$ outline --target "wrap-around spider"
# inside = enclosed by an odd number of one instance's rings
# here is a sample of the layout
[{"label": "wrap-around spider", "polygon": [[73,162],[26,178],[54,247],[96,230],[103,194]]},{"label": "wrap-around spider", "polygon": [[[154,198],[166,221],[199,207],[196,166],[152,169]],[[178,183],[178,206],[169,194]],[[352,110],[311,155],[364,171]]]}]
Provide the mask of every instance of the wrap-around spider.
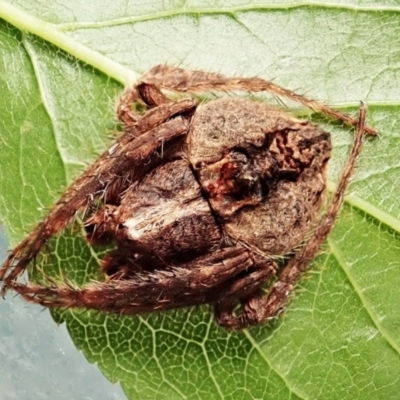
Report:
[{"label": "wrap-around spider", "polygon": [[[29,301],[52,307],[75,307],[127,314],[135,314],[208,303],[214,304],[217,323],[225,327],[239,329],[271,319],[280,313],[296,282],[315,256],[331,229],[337,216],[361,146],[364,132],[377,133],[365,124],[365,108],[361,105],[358,120],[259,78],[228,78],[221,75],[157,65],[136,84],[124,91],[117,109],[117,115],[124,127],[122,135],[71,185],[45,218],[10,254],[0,272],[4,290],[10,287]],[[61,283],[46,285],[17,282],[19,276],[34,259],[48,240],[69,225],[80,214],[89,240],[93,245],[113,243],[115,247],[102,259],[102,268],[109,278],[80,288]],[[227,97],[200,104],[192,97],[171,101],[161,89],[174,92],[239,91],[258,92],[267,91],[276,96],[283,96],[356,127],[355,139],[335,194],[321,216],[326,184],[326,171],[331,149],[330,134],[307,121],[297,119],[270,105],[243,98]],[[265,294],[263,290],[267,283],[271,286]],[[145,108],[141,114],[136,109]]]}]

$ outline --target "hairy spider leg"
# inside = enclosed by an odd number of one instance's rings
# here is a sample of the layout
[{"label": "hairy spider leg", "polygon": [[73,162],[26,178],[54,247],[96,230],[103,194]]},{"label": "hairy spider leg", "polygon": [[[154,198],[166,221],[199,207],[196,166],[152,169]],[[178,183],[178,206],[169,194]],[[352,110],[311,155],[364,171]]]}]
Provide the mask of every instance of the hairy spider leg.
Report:
[{"label": "hairy spider leg", "polygon": [[[138,275],[136,280],[114,280],[104,283],[89,284],[80,289],[65,284],[56,286],[43,286],[31,284],[21,284],[15,281],[10,282],[10,287],[27,300],[48,307],[74,307],[127,314],[136,314],[155,311],[172,309],[215,302],[221,295],[232,277],[253,267],[254,263],[246,250],[238,248],[224,248],[190,262],[185,268],[173,267],[160,271]],[[252,273],[230,286],[229,296],[234,296],[237,291],[241,293],[248,288],[252,291],[254,286],[258,286],[267,279],[275,272],[274,268],[263,268]]]},{"label": "hairy spider leg", "polygon": [[[163,65],[158,65],[150,70],[142,79],[143,82],[153,84],[163,88],[183,92],[203,92],[212,90],[229,91],[268,92],[279,97],[284,97],[299,103],[317,112],[320,112],[334,119],[339,120],[350,126],[357,126],[357,119],[330,107],[320,102],[313,100],[277,85],[271,82],[257,77],[249,78],[243,78],[227,77],[221,74],[201,71],[188,71],[180,68]],[[365,126],[364,131],[372,135],[377,135],[377,131],[373,128],[369,126]]]},{"label": "hairy spider leg", "polygon": [[[78,212],[88,206],[93,200],[93,196],[97,194],[104,194],[105,190],[112,190],[112,184],[119,186],[122,180],[133,182],[148,171],[134,166],[140,165],[143,160],[150,157],[166,143],[178,137],[186,135],[189,129],[189,122],[182,117],[171,118],[179,114],[193,110],[196,104],[193,100],[187,99],[178,102],[162,104],[146,113],[132,129],[128,129],[117,142],[102,154],[97,161],[72,183],[61,198],[54,206],[46,218],[11,252],[0,270],[0,281],[3,281],[2,292],[6,290],[10,283],[19,276],[38,253],[49,238],[63,230],[76,216]],[[128,176],[124,171],[129,171]]]}]

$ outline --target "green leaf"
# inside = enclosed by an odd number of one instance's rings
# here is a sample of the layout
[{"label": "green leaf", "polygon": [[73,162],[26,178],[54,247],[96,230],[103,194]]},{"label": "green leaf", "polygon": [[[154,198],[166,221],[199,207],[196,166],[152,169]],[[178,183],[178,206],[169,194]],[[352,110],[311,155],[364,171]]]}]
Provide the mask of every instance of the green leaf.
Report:
[{"label": "green leaf", "polygon": [[[107,146],[114,124],[112,103],[124,85],[156,64],[163,63],[239,76],[260,76],[351,112],[356,110],[359,99],[369,104],[368,122],[380,131],[380,138],[366,142],[341,216],[324,249],[298,287],[282,318],[269,324],[240,333],[224,331],[216,326],[208,307],[177,311],[142,317],[124,317],[83,312],[54,313],[57,322],[65,321],[76,345],[112,382],[119,381],[129,398],[179,399],[302,398],[336,399],[397,398],[400,388],[400,290],[400,176],[399,172],[400,50],[400,8],[395,2],[369,1],[339,0],[334,3],[283,1],[159,1],[135,2],[98,0],[95,7],[80,1],[37,2],[20,0],[13,6],[0,0],[0,45],[2,56],[0,67],[0,218],[5,223],[11,243],[16,244],[45,213],[71,180]],[[55,241],[54,265],[71,279],[82,282],[96,275],[97,261],[84,242],[67,235]],[[336,182],[346,158],[351,138],[349,130],[331,124],[334,140],[334,152],[330,172],[331,181]]]}]

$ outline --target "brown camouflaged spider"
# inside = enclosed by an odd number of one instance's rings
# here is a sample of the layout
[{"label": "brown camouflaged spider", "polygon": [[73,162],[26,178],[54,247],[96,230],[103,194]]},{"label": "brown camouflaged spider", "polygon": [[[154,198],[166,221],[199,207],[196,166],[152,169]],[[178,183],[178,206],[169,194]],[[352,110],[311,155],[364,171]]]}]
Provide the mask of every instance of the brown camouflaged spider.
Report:
[{"label": "brown camouflaged spider", "polygon": [[[127,89],[122,96],[117,111],[118,118],[124,125],[124,133],[66,191],[47,216],[11,253],[0,271],[3,289],[11,288],[29,301],[49,307],[75,307],[127,314],[135,314],[208,303],[214,304],[217,323],[225,327],[238,329],[257,324],[277,316],[281,311],[296,282],[313,259],[332,228],[343,201],[343,197],[361,148],[364,131],[375,135],[375,130],[365,126],[365,108],[361,105],[358,120],[259,78],[227,78],[222,75],[162,66],[157,66],[144,76],[136,86]],[[102,269],[110,277],[105,281],[77,288],[64,284],[46,286],[19,283],[17,279],[52,236],[61,232],[81,212],[88,238],[93,244],[114,243],[116,247],[102,261]],[[228,91],[269,92],[277,96],[283,96],[356,127],[355,139],[336,192],[322,217],[321,212],[326,184],[326,171],[331,149],[330,134],[307,121],[299,120],[272,106],[247,99],[225,98],[198,105],[191,97],[175,101],[168,99],[161,89],[180,92]],[[141,116],[130,107],[139,102],[147,111]],[[266,295],[262,290],[266,283],[271,283]]]}]

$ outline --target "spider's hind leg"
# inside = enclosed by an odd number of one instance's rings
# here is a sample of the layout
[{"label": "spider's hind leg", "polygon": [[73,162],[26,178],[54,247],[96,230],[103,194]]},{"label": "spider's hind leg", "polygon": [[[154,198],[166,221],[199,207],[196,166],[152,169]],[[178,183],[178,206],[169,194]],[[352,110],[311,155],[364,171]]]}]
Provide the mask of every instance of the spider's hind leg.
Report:
[{"label": "spider's hind leg", "polygon": [[[242,329],[248,326],[257,324],[259,319],[258,314],[259,307],[258,305],[263,296],[263,292],[260,288],[274,276],[278,269],[278,265],[271,260],[266,262],[258,263],[253,271],[247,271],[243,276],[231,283],[220,291],[223,292],[223,298],[215,303],[214,309],[216,321],[220,326],[230,329]],[[240,310],[235,310],[239,299],[241,306]]]}]

